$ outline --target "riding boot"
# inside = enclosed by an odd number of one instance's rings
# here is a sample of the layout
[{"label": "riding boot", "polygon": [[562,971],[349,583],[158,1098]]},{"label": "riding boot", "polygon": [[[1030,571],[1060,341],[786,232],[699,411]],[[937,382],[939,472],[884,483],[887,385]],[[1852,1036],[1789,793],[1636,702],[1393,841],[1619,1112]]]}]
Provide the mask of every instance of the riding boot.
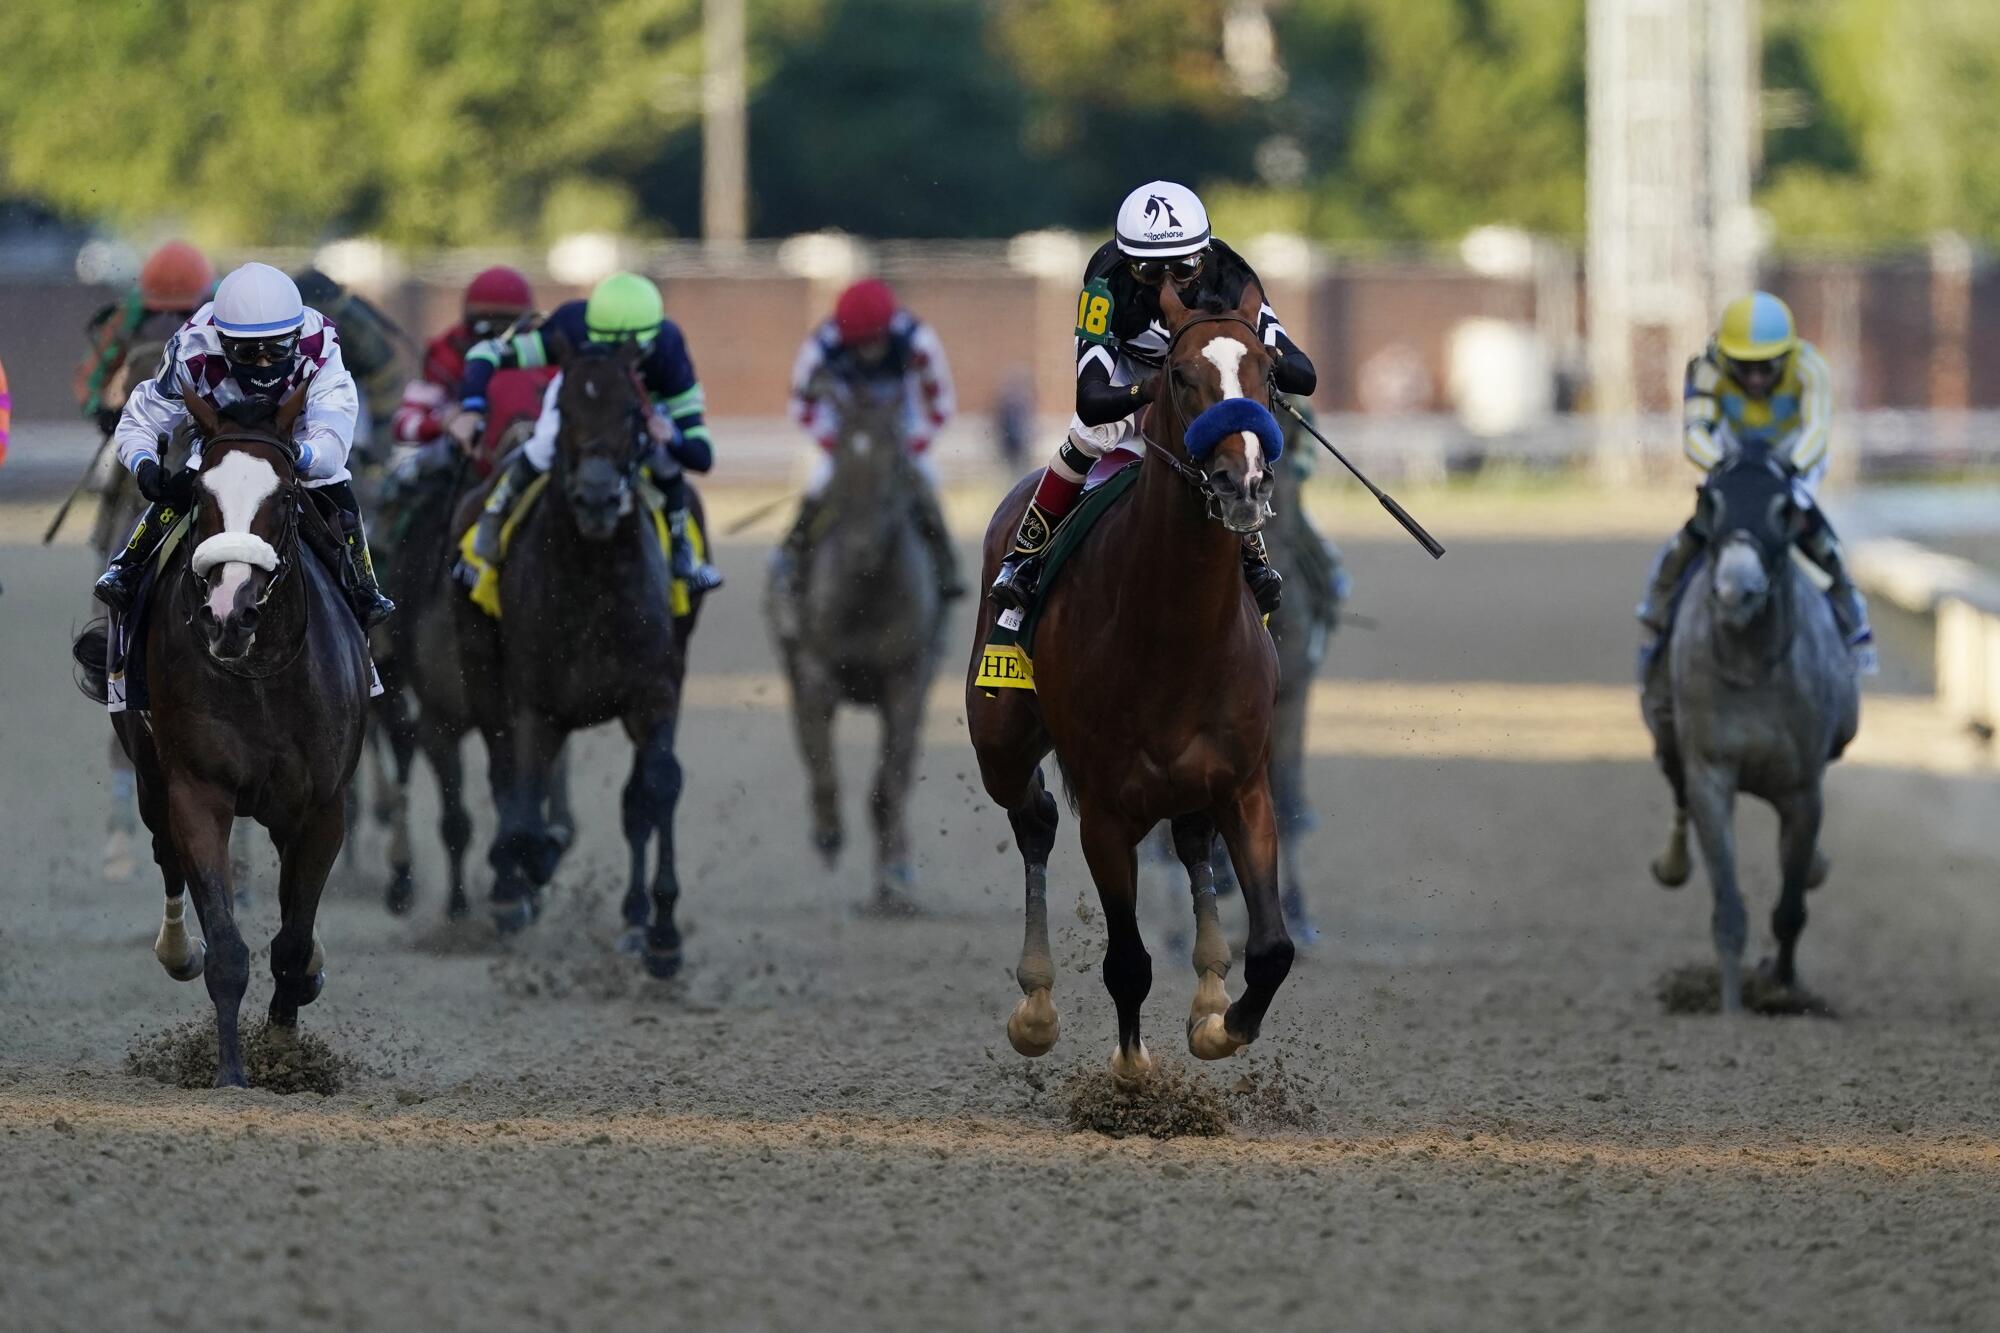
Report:
[{"label": "riding boot", "polygon": [[1830,580],[1827,596],[1838,628],[1853,657],[1856,669],[1860,674],[1874,674],[1879,667],[1865,600],[1846,569],[1840,542],[1830,526],[1815,508],[1812,512],[1818,519],[1800,542],[1801,549]]},{"label": "riding boot", "polygon": [[967,590],[960,573],[958,559],[938,497],[930,485],[918,478],[912,488],[912,505],[918,529],[935,563],[940,594],[946,601],[964,597]]},{"label": "riding boot", "polygon": [[1267,617],[1277,612],[1281,601],[1283,578],[1271,564],[1263,534],[1255,531],[1244,535],[1242,543],[1242,555],[1245,578],[1261,614]]},{"label": "riding boot", "polygon": [[1010,553],[1002,560],[988,594],[1002,611],[1025,612],[1034,600],[1039,584],[1042,564],[1052,540],[1078,498],[1093,459],[1067,438],[1045,471],[1019,524]]},{"label": "riding boot", "polygon": [[1655,559],[1646,596],[1635,612],[1640,623],[1657,637],[1664,634],[1676,603],[1682,581],[1691,562],[1704,549],[1705,539],[1691,519],[1661,550]]},{"label": "riding boot", "polygon": [[126,546],[113,558],[103,575],[94,583],[93,594],[98,601],[121,616],[129,614],[148,565],[164,538],[181,516],[172,508],[160,503],[149,503],[141,512]]},{"label": "riding boot", "polygon": [[541,473],[528,458],[526,449],[514,454],[508,466],[489,494],[477,522],[471,552],[488,564],[497,566],[502,559],[501,535],[512,506],[518,495]]},{"label": "riding boot", "polygon": [[670,509],[667,515],[671,547],[670,562],[674,578],[687,582],[692,590],[703,593],[716,590],[723,586],[724,580],[719,570],[707,562],[698,560],[688,535],[689,510],[683,506]]},{"label": "riding boot", "polygon": [[340,511],[343,560],[341,571],[342,587],[350,606],[365,631],[384,622],[395,610],[395,603],[382,592],[376,577],[358,502],[349,483],[339,482],[320,488]]}]

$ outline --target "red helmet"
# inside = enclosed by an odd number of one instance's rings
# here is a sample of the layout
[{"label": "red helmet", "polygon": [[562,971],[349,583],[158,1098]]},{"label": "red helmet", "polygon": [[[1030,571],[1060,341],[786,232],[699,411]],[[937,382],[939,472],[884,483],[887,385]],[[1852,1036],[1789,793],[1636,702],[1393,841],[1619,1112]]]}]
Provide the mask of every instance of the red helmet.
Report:
[{"label": "red helmet", "polygon": [[466,315],[491,314],[520,315],[533,308],[534,300],[528,280],[518,271],[508,266],[493,266],[482,271],[471,280],[464,294],[464,307]]},{"label": "red helmet", "polygon": [[202,251],[187,242],[175,240],[163,244],[148,257],[140,271],[139,288],[144,308],[151,312],[194,311],[208,300],[216,281],[214,269]]},{"label": "red helmet", "polygon": [[853,283],[839,296],[834,313],[834,321],[843,341],[849,344],[868,341],[886,333],[899,307],[891,287],[879,279],[870,278]]}]

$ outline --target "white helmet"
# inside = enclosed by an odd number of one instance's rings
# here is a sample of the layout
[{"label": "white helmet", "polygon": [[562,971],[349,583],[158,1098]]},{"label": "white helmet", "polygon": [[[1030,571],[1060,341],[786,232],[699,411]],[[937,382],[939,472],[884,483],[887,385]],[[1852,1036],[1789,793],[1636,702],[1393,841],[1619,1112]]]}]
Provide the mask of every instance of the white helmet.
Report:
[{"label": "white helmet", "polygon": [[303,302],[295,282],[281,270],[266,264],[254,262],[241,266],[224,277],[215,292],[212,315],[220,332],[229,338],[259,339],[280,336],[298,330],[303,322]]},{"label": "white helmet", "polygon": [[1205,248],[1210,238],[1209,221],[1204,205],[1191,189],[1176,183],[1164,180],[1151,182],[1132,191],[1120,206],[1115,230],[1119,249],[1126,255],[1141,259],[1171,258],[1196,253]]}]

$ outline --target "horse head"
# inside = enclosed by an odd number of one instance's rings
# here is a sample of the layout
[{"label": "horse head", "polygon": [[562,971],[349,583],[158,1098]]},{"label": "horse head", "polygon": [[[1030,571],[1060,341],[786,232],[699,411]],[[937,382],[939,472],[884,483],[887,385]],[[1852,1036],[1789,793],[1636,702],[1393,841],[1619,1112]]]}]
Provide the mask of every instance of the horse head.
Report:
[{"label": "horse head", "polygon": [[1805,516],[1795,497],[1793,473],[1767,446],[1745,443],[1712,472],[1700,490],[1696,523],[1709,540],[1714,562],[1710,594],[1720,620],[1739,629],[1758,618],[1780,578],[1791,547],[1804,530]]},{"label": "horse head", "polygon": [[607,541],[614,535],[621,518],[633,511],[633,488],[649,447],[644,418],[646,397],[628,351],[620,344],[588,343],[562,357],[563,374],[557,400],[560,422],[553,482],[559,489],[580,535],[590,541]]},{"label": "horse head", "polygon": [[1269,500],[1275,481],[1271,466],[1282,454],[1283,436],[1271,408],[1273,357],[1256,332],[1256,320],[1264,298],[1256,283],[1248,284],[1234,310],[1213,296],[1192,307],[1185,306],[1171,282],[1160,287],[1160,306],[1170,337],[1154,413],[1165,412],[1166,448],[1178,446],[1197,475],[1211,515],[1234,533],[1258,532],[1270,513]]},{"label": "horse head", "polygon": [[196,612],[210,656],[223,663],[239,661],[251,653],[262,611],[295,557],[298,490],[293,432],[304,404],[306,385],[301,383],[281,404],[255,398],[228,405],[218,412],[191,390],[183,399],[205,439],[192,530],[193,550],[188,569],[203,598]]}]

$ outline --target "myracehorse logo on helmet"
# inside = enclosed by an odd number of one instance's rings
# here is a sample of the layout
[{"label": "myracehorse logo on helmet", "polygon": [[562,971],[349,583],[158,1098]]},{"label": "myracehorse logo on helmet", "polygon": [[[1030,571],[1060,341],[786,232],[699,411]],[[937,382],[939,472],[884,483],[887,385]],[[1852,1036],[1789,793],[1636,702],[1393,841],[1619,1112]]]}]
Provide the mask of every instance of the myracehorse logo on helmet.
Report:
[{"label": "myracehorse logo on helmet", "polygon": [[1163,196],[1155,194],[1148,197],[1145,208],[1144,217],[1149,229],[1148,238],[1156,238],[1167,233],[1150,230],[1163,217],[1168,227],[1178,229],[1182,225],[1172,209],[1171,205]]}]

